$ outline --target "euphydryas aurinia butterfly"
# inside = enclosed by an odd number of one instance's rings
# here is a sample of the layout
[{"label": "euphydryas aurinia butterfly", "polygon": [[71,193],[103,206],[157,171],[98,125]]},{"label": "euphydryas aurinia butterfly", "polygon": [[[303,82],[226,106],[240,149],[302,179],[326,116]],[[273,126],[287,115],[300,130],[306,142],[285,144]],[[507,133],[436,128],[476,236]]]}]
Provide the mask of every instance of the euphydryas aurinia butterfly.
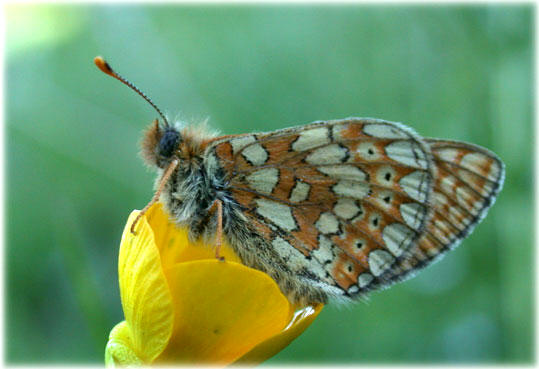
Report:
[{"label": "euphydryas aurinia butterfly", "polygon": [[486,214],[501,188],[504,180],[504,165],[496,155],[486,149],[464,142],[422,138],[405,125],[376,119],[354,118],[321,122],[265,133],[255,133],[217,137],[197,129],[170,125],[157,107],[134,86],[116,74],[101,57],[94,60],[101,70],[127,84],[152,104],[164,120],[163,125],[155,121],[145,134],[142,145],[143,157],[147,163],[158,168],[160,174],[159,187],[152,202],[160,199],[178,224],[188,227],[192,239],[217,237],[217,256],[221,237],[226,239],[245,264],[269,274],[292,301],[306,303],[325,302],[328,297],[355,298],[411,276],[415,271],[432,263],[466,237]]}]

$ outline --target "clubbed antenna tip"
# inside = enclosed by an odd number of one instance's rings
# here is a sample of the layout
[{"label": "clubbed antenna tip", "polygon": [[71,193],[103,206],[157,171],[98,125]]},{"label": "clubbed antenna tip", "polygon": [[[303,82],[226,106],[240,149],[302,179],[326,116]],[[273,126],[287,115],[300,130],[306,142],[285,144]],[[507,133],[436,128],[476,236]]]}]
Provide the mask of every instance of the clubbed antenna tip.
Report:
[{"label": "clubbed antenna tip", "polygon": [[99,56],[97,56],[94,58],[94,62],[99,69],[106,74],[110,75],[114,77],[114,73],[112,69],[109,64],[105,61],[103,57]]}]

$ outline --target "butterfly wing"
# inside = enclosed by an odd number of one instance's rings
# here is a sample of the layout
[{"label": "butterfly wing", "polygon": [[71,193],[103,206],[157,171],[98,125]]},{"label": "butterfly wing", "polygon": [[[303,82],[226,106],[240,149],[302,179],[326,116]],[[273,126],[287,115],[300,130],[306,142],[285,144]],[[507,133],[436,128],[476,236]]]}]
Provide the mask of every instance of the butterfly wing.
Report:
[{"label": "butterfly wing", "polygon": [[[234,200],[243,207],[246,220],[269,242],[290,270],[322,288],[330,294],[350,296],[359,295],[405,277],[409,272],[427,264],[452,244],[436,243],[425,236],[426,232],[437,234],[439,223],[430,223],[437,211],[433,198],[437,184],[438,162],[443,163],[447,155],[438,155],[441,161],[436,161],[431,151],[442,141],[426,142],[411,130],[401,124],[371,119],[351,119],[323,122],[267,133],[236,136],[215,142],[212,148],[222,167],[228,175],[227,186]],[[440,252],[425,251],[429,247]]]},{"label": "butterfly wing", "polygon": [[493,204],[503,185],[505,173],[503,162],[493,153],[481,147],[468,143],[453,141],[433,139],[424,139],[430,149],[433,160],[434,173],[433,192],[431,202],[432,214],[418,243],[415,253],[415,260],[407,260],[401,266],[400,274],[394,277],[399,278],[407,274],[407,270],[415,270],[430,263],[438,258],[445,252],[454,248],[466,237],[470,234],[475,227],[486,215],[488,210]]}]

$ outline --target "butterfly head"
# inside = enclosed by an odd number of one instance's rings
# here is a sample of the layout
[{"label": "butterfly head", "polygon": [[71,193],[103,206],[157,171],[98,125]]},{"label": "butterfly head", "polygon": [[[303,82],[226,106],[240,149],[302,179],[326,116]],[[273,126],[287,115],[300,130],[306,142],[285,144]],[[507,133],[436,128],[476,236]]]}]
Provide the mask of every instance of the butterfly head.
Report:
[{"label": "butterfly head", "polygon": [[142,155],[146,163],[151,166],[156,166],[160,168],[165,168],[177,155],[182,139],[180,132],[176,128],[169,125],[165,126],[164,128],[160,126],[157,119],[156,119],[145,133],[141,144],[142,148]]}]

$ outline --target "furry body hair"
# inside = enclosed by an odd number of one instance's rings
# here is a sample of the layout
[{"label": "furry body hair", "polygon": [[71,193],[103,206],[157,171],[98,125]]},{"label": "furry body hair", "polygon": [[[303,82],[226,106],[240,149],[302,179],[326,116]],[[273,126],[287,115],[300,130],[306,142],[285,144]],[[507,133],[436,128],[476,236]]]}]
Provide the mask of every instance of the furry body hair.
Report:
[{"label": "furry body hair", "polygon": [[[260,235],[249,222],[243,213],[242,208],[232,197],[227,187],[229,180],[212,149],[217,134],[210,132],[203,126],[177,128],[181,138],[174,156],[180,161],[178,166],[166,184],[160,199],[176,225],[189,228],[189,238],[193,241],[202,239],[210,243],[214,242],[217,225],[216,213],[209,211],[216,199],[222,201],[223,217],[223,236],[246,266],[251,267],[266,273],[276,281],[282,291],[291,302],[301,304],[327,302],[329,291],[323,290],[333,287],[323,285],[317,278],[307,273],[302,274],[291,270],[274,249],[270,242]],[[157,186],[168,161],[158,156],[159,143],[163,136],[163,131],[155,122],[146,132],[142,142],[142,156],[147,164],[158,169]],[[339,295],[336,288],[335,295]]]}]

